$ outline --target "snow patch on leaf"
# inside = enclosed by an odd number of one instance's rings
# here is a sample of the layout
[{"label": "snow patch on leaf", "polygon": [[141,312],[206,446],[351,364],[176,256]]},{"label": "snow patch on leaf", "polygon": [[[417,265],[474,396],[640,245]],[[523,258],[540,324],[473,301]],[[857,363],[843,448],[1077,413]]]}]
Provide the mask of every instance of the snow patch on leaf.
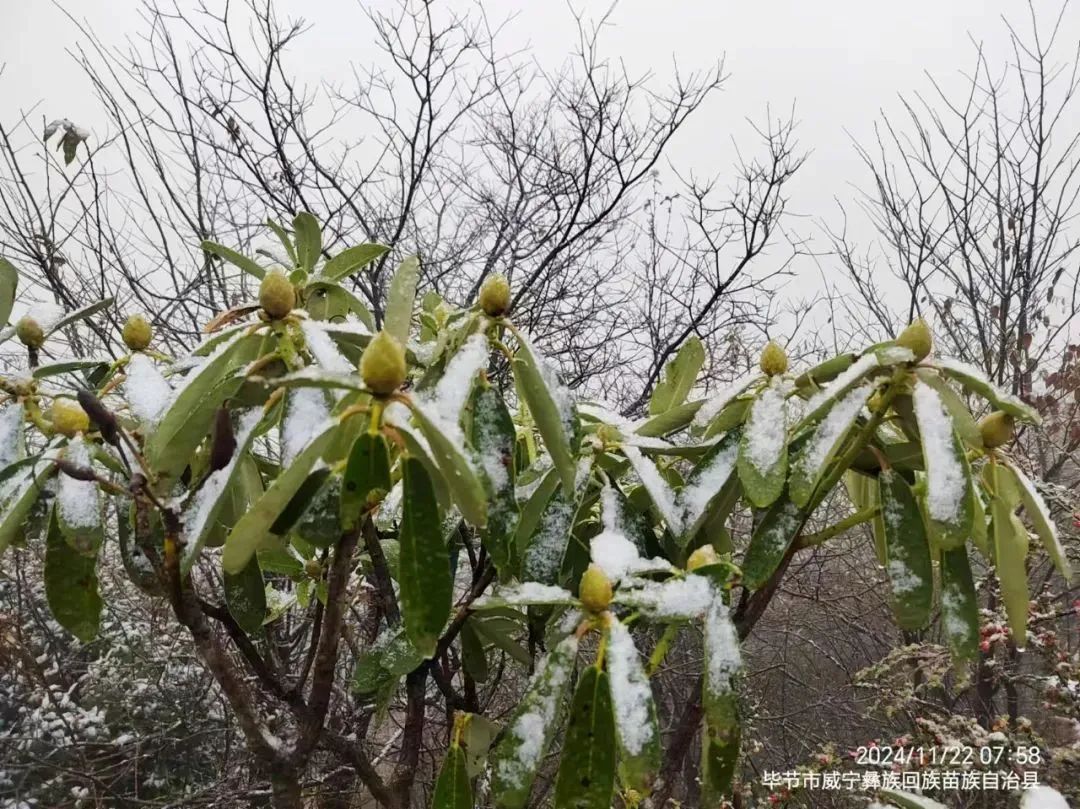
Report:
[{"label": "snow patch on leaf", "polygon": [[963,500],[967,495],[967,479],[960,461],[956,455],[952,422],[938,392],[925,383],[917,382],[913,396],[915,413],[921,436],[927,469],[927,507],[930,517],[938,522],[953,523],[959,516]]},{"label": "snow patch on leaf", "polygon": [[[101,526],[101,518],[98,488],[96,482],[79,480],[62,473],[59,477],[57,504],[63,521],[74,529],[94,530]],[[80,468],[91,469],[92,465],[89,450],[82,438],[78,436],[69,443],[64,454],[67,461]]]},{"label": "snow patch on leaf", "polygon": [[133,414],[145,424],[150,425],[157,423],[165,412],[173,398],[174,393],[172,388],[152,359],[141,353],[136,353],[131,357],[126,370],[126,379],[124,385],[127,401]]},{"label": "snow patch on leaf", "polygon": [[631,755],[637,755],[653,740],[654,728],[651,718],[650,705],[652,701],[651,689],[642,664],[640,655],[626,626],[619,620],[613,618],[608,628],[607,664],[617,732],[623,747]]}]

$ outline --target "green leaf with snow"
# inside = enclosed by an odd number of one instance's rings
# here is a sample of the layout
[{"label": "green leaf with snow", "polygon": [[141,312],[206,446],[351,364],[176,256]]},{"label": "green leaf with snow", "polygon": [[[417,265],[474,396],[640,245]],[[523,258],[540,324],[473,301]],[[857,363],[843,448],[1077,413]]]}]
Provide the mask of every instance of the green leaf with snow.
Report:
[{"label": "green leaf with snow", "polygon": [[349,530],[357,525],[363,512],[376,500],[389,492],[392,486],[389,451],[385,437],[380,433],[373,434],[365,431],[356,438],[349,453],[343,477],[340,498],[341,528]]},{"label": "green leaf with snow", "polygon": [[58,623],[84,642],[89,642],[97,635],[103,603],[98,590],[98,578],[96,572],[97,554],[88,556],[73,549],[62,533],[54,508],[50,513],[46,544],[44,575],[45,593],[52,613]]},{"label": "green leaf with snow", "polygon": [[243,631],[249,634],[255,634],[260,631],[266,614],[266,602],[265,587],[261,570],[257,557],[253,556],[239,574],[224,573],[224,589],[226,602],[229,612]]},{"label": "green leaf with snow", "polygon": [[77,322],[87,319],[113,305],[115,298],[109,297],[96,302],[66,314],[58,320],[52,323],[45,331],[46,338]]},{"label": "green leaf with snow", "polygon": [[953,422],[938,392],[928,384],[918,380],[913,395],[914,407],[926,468],[926,511],[933,525],[935,539],[942,548],[949,550],[962,547],[971,534],[974,513],[972,499],[973,488],[970,470],[965,451],[953,427]]},{"label": "green leaf with snow", "polygon": [[504,735],[491,752],[491,795],[498,809],[522,809],[528,801],[535,776],[556,731],[561,706],[576,663],[578,640],[573,634],[559,642],[538,665],[537,672],[507,723]]},{"label": "green leaf with snow", "polygon": [[201,244],[201,249],[208,254],[213,255],[230,263],[260,280],[265,276],[266,270],[256,261],[241,253],[210,240],[204,240]]},{"label": "green leaf with snow", "polygon": [[1072,580],[1072,571],[1063,547],[1058,537],[1056,526],[1051,517],[1048,507],[1031,480],[1015,464],[1008,464],[1007,468],[1011,471],[1016,481],[1025,512],[1032,524],[1036,533],[1055,566],[1068,582]]},{"label": "green leaf with snow", "polygon": [[414,306],[416,291],[419,279],[420,265],[418,256],[411,256],[402,261],[397,268],[391,280],[386,304],[384,328],[404,346],[408,343]]},{"label": "green leaf with snow", "polygon": [[523,340],[512,363],[519,392],[524,399],[562,482],[564,492],[568,494],[573,491],[576,478],[576,470],[571,443],[573,414],[571,404],[563,399],[568,396],[552,372],[540,364],[545,361],[535,355],[532,346]]},{"label": "green leaf with snow", "polygon": [[966,548],[962,546],[941,551],[941,622],[944,635],[957,657],[970,660],[977,654],[979,641],[979,624],[978,607],[972,574]]},{"label": "green leaf with snow", "polygon": [[739,637],[722,599],[717,594],[706,614],[704,633],[704,670],[702,694],[705,724],[702,740],[702,806],[718,805],[725,795],[730,796],[733,777],[738,759],[741,734],[735,678],[742,666]]},{"label": "green leaf with snow", "polygon": [[584,672],[578,684],[570,710],[569,719],[555,787],[554,809],[610,809],[615,785],[616,767],[616,745],[614,716],[608,674],[596,666],[589,666]]},{"label": "green leaf with snow", "polygon": [[977,422],[960,396],[939,374],[927,368],[916,368],[916,375],[920,381],[930,386],[938,393],[952,420],[954,428],[964,443],[973,448],[982,449],[983,445],[981,431]]},{"label": "green leaf with snow", "polygon": [[934,363],[945,375],[955,380],[964,387],[987,400],[994,407],[1026,422],[1037,425],[1041,424],[1041,418],[1035,409],[1017,397],[999,390],[983,372],[974,366],[959,361],[938,358]]},{"label": "green leaf with snow", "polygon": [[1002,600],[1014,641],[1022,649],[1026,644],[1027,618],[1030,598],[1027,579],[1026,560],[1029,542],[1027,531],[1014,513],[1016,502],[999,495],[1016,485],[1013,471],[1008,467],[991,460],[986,467],[995,493],[990,502],[992,536],[994,549],[994,566],[999,580]]},{"label": "green leaf with snow", "polygon": [[514,538],[519,518],[515,489],[514,450],[516,439],[516,429],[510,413],[498,389],[486,384],[478,384],[474,388],[469,408],[471,441],[489,493],[487,523],[482,535],[483,541],[502,580],[507,580],[512,575],[516,553]]},{"label": "green leaf with snow", "polygon": [[620,780],[626,788],[633,788],[643,795],[647,795],[659,770],[661,762],[660,733],[656,708],[650,684],[638,650],[628,629],[621,621],[612,617],[605,629],[607,641],[606,662],[610,685],[619,755],[618,771]]},{"label": "green leaf with snow", "polygon": [[8,323],[15,300],[19,278],[17,268],[8,260],[0,255],[0,328]]},{"label": "green leaf with snow", "polygon": [[345,249],[327,261],[319,276],[335,282],[347,278],[369,264],[379,259],[391,249],[385,245],[373,243],[365,243]]},{"label": "green leaf with snow", "polygon": [[400,545],[399,580],[401,604],[406,633],[416,650],[427,658],[434,654],[439,636],[449,616],[453,595],[453,580],[448,547],[442,535],[437,502],[429,475],[421,462],[411,457],[403,460],[403,518],[399,538]]},{"label": "green leaf with snow", "polygon": [[753,532],[741,566],[743,573],[743,583],[749,590],[756,590],[765,584],[776,570],[801,528],[805,518],[803,512],[787,498],[783,497],[776,501],[760,520]]},{"label": "green leaf with snow", "polygon": [[252,507],[235,525],[226,538],[222,558],[225,571],[231,573],[239,573],[246,565],[259,546],[272,534],[271,528],[307,479],[313,466],[330,447],[338,435],[339,425],[333,423],[318,433],[281,473]]},{"label": "green leaf with snow", "polygon": [[679,431],[690,425],[704,403],[701,401],[685,402],[662,413],[652,416],[635,429],[635,434],[646,437],[662,437]]},{"label": "green leaf with snow", "polygon": [[396,682],[400,678],[417,667],[424,661],[424,657],[412,645],[402,628],[388,630],[360,654],[353,675],[352,685],[354,692],[361,696],[369,696]]},{"label": "green leaf with snow", "polygon": [[787,413],[786,396],[781,380],[777,379],[764,388],[753,402],[741,436],[737,468],[746,498],[757,508],[766,508],[779,498],[784,489],[788,466],[786,417]]},{"label": "green leaf with snow", "polygon": [[727,506],[728,511],[733,504],[723,494],[730,494],[733,487],[737,487],[736,465],[741,441],[741,431],[733,430],[716,442],[689,474],[683,487],[678,493],[677,508],[681,515],[681,529],[676,536],[681,547],[686,547],[702,528],[716,513],[717,509]]},{"label": "green leaf with snow", "polygon": [[432,809],[473,809],[473,797],[471,783],[466,767],[465,751],[456,743],[452,743],[449,748],[435,785],[432,802]]},{"label": "green leaf with snow", "polygon": [[925,627],[929,620],[933,599],[933,568],[922,512],[911,488],[901,475],[891,470],[883,470],[879,477],[879,495],[887,554],[886,570],[891,584],[893,610],[898,626],[903,629],[913,631]]},{"label": "green leaf with snow", "polygon": [[307,212],[299,212],[293,220],[294,236],[298,268],[308,273],[312,272],[320,257],[322,248],[322,236],[321,229],[315,217]]},{"label": "green leaf with snow", "polygon": [[[66,541],[76,552],[89,556],[95,556],[105,536],[101,499],[97,484],[93,481],[81,480],[61,471],[58,478],[55,512],[58,525]],[[79,437],[71,440],[63,452],[65,462],[79,471],[93,472],[91,456],[83,438]]]},{"label": "green leaf with snow", "polygon": [[474,526],[483,528],[487,521],[487,493],[473,465],[464,452],[464,448],[447,436],[437,423],[425,413],[421,407],[414,405],[411,410],[419,429],[427,440],[432,453],[453,498],[465,519]]},{"label": "green leaf with snow", "polygon": [[570,540],[570,536],[575,523],[579,502],[567,496],[560,487],[547,500],[535,530],[529,538],[522,557],[522,576],[524,580],[553,585],[557,583]]},{"label": "green leaf with snow", "polygon": [[807,506],[820,483],[853,432],[863,408],[874,389],[873,385],[865,384],[853,388],[834,403],[817,424],[812,436],[803,445],[794,458],[788,484],[791,500],[800,507]]},{"label": "green leaf with snow", "polygon": [[679,347],[676,355],[665,365],[663,379],[656,384],[649,402],[649,415],[665,413],[672,408],[683,404],[694,385],[705,360],[705,352],[701,341],[696,336],[692,336]]}]

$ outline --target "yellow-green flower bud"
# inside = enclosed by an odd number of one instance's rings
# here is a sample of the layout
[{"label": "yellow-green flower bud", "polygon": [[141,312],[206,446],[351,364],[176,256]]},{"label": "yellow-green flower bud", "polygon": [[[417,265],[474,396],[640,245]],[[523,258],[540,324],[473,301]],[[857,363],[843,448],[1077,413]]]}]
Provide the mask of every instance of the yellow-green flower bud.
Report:
[{"label": "yellow-green flower bud", "polygon": [[382,331],[371,340],[361,356],[360,365],[360,372],[366,386],[376,394],[387,395],[397,390],[406,379],[407,371],[405,352],[399,341],[386,331]]},{"label": "yellow-green flower bud", "polygon": [[152,328],[146,318],[138,313],[129,317],[122,328],[122,337],[125,344],[131,351],[142,351],[148,347],[152,338]]},{"label": "yellow-green flower bud", "polygon": [[592,613],[603,613],[611,603],[613,593],[611,581],[602,569],[597,564],[590,564],[580,580],[579,591],[579,599],[586,610]]},{"label": "yellow-green flower bud", "polygon": [[896,340],[897,344],[910,350],[914,355],[916,361],[920,361],[931,353],[933,346],[933,340],[931,330],[923,318],[917,318],[904,329]]},{"label": "yellow-green flower bud", "polygon": [[693,571],[704,566],[719,563],[719,557],[715,549],[712,545],[705,545],[698,548],[692,553],[688,559],[686,567],[687,571]]},{"label": "yellow-green flower bud", "polygon": [[304,567],[305,574],[312,579],[321,579],[323,570],[322,565],[317,559],[312,558],[306,561]]},{"label": "yellow-green flower bud", "polygon": [[296,302],[295,289],[282,270],[270,270],[264,277],[261,283],[259,293],[259,302],[266,314],[272,319],[279,320],[287,316],[295,306]]},{"label": "yellow-green flower bud", "polygon": [[43,330],[39,323],[29,316],[25,316],[20,319],[16,325],[16,335],[21,342],[30,349],[39,349],[43,345],[45,338]]},{"label": "yellow-green flower bud", "polygon": [[76,403],[68,399],[56,398],[53,402],[50,413],[50,417],[54,430],[68,437],[73,437],[79,433],[87,432],[89,428],[89,418],[85,411]]},{"label": "yellow-green flower bud", "polygon": [[994,448],[1008,443],[1012,440],[1014,433],[1015,420],[1010,414],[1000,411],[994,411],[982,418],[979,423],[980,432],[984,446],[988,448]]},{"label": "yellow-green flower bud", "polygon": [[511,290],[507,278],[501,274],[496,274],[488,277],[484,282],[481,288],[479,298],[481,308],[489,317],[498,317],[504,315],[509,308],[511,300]]},{"label": "yellow-green flower bud", "polygon": [[788,367],[788,359],[785,351],[780,345],[773,341],[769,341],[764,348],[761,354],[759,364],[762,371],[769,376],[773,376],[785,373]]}]

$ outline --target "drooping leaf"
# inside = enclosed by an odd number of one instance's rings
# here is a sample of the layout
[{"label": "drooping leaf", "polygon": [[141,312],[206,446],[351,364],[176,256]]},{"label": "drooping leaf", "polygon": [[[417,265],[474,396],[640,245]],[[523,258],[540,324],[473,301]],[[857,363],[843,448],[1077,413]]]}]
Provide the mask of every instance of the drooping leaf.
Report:
[{"label": "drooping leaf", "polygon": [[537,770],[555,734],[561,705],[575,665],[578,647],[577,636],[570,635],[559,642],[538,666],[536,675],[506,724],[506,733],[491,752],[492,798],[499,809],[521,809],[526,805]]},{"label": "drooping leaf", "polygon": [[554,794],[554,809],[610,809],[615,784],[616,766],[616,747],[614,717],[607,673],[596,666],[590,666],[584,672],[578,684],[570,710],[569,719]]},{"label": "drooping leaf", "polygon": [[[58,477],[56,504],[54,511],[61,534],[74,550],[88,556],[96,556],[98,549],[105,537],[100,493],[97,484],[92,480],[84,480],[62,471]],[[91,456],[82,436],[76,436],[63,450],[64,460],[74,469],[93,472]]]},{"label": "drooping leaf", "polygon": [[58,623],[84,642],[89,642],[97,635],[102,607],[102,600],[98,591],[98,578],[96,573],[97,555],[87,556],[73,549],[63,536],[54,509],[51,513],[47,535],[44,575],[46,596],[52,613]]},{"label": "drooping leaf", "polygon": [[45,331],[45,336],[48,337],[75,323],[88,318],[112,306],[115,298],[109,297],[86,306],[66,314],[61,318],[50,325]]},{"label": "drooping leaf", "polygon": [[1024,509],[1043,545],[1054,564],[1067,581],[1071,581],[1072,573],[1067,557],[1058,537],[1057,531],[1046,504],[1030,479],[1015,465],[1009,463],[1007,467],[1015,477]]},{"label": "drooping leaf", "polygon": [[969,659],[977,655],[979,640],[979,622],[976,595],[966,548],[962,546],[943,550],[941,554],[941,620],[943,633],[958,658]]},{"label": "drooping leaf", "polygon": [[665,367],[663,379],[657,383],[650,398],[649,407],[650,416],[665,413],[673,407],[683,404],[696,381],[705,359],[705,350],[699,338],[692,336],[683,343],[676,354]]},{"label": "drooping leaf", "polygon": [[257,556],[252,556],[247,565],[236,575],[225,573],[224,578],[224,588],[227,607],[230,613],[240,627],[248,634],[255,634],[261,629],[266,613],[266,601],[264,581]]},{"label": "drooping leaf", "polygon": [[209,254],[216,256],[236,266],[240,269],[261,280],[265,276],[266,270],[258,262],[238,252],[218,243],[205,239],[201,244],[202,250]]},{"label": "drooping leaf", "polygon": [[237,523],[229,533],[224,546],[222,559],[225,572],[238,573],[247,565],[250,558],[271,533],[271,527],[306,480],[311,469],[326,451],[337,436],[339,429],[338,424],[333,424],[314,437],[310,442],[281,473],[253,506]]},{"label": "drooping leaf", "polygon": [[822,479],[853,431],[864,405],[875,388],[870,383],[854,387],[835,402],[818,423],[813,434],[800,449],[793,462],[788,485],[791,500],[800,507],[807,506]]},{"label": "drooping leaf", "polygon": [[952,420],[936,390],[923,382],[917,381],[913,395],[914,405],[926,467],[927,482],[926,493],[926,510],[933,524],[935,538],[942,548],[952,549],[962,546],[970,535],[973,521],[972,484],[969,465],[962,445],[953,427]]},{"label": "drooping leaf", "polygon": [[804,522],[805,516],[797,506],[785,497],[781,497],[768,510],[754,529],[742,563],[743,583],[749,590],[756,590],[766,583],[776,570]]},{"label": "drooping leaf", "polygon": [[522,338],[513,362],[513,368],[519,392],[526,403],[561,480],[564,492],[568,494],[573,491],[576,479],[576,468],[572,443],[575,417],[569,395],[541,357],[537,356],[533,347]]},{"label": "drooping leaf", "polygon": [[452,743],[449,748],[435,785],[431,809],[473,809],[473,797],[470,779],[466,769],[466,761],[464,752],[458,744]]},{"label": "drooping leaf", "polygon": [[937,359],[934,363],[944,374],[960,383],[964,387],[989,401],[993,406],[1022,420],[1036,425],[1041,424],[1041,418],[1035,409],[1017,397],[999,390],[986,376],[982,371],[975,367],[957,360]]},{"label": "drooping leaf", "polygon": [[513,543],[519,517],[515,491],[515,474],[513,458],[516,435],[515,425],[503,399],[495,387],[486,385],[476,385],[470,405],[471,419],[471,444],[475,449],[490,495],[483,541],[502,580],[507,580],[513,572],[516,550]]},{"label": "drooping leaf", "polygon": [[991,460],[988,466],[995,494],[990,503],[992,532],[994,548],[994,565],[1000,584],[1002,600],[1015,644],[1022,649],[1026,644],[1027,618],[1029,602],[1029,595],[1026,560],[1029,541],[1027,532],[1014,513],[1015,503],[1007,498],[999,495],[1002,490],[1014,485],[1012,469]]},{"label": "drooping leaf", "polygon": [[308,273],[312,272],[321,255],[322,245],[322,236],[321,229],[316,218],[308,212],[300,212],[294,217],[293,224],[295,237],[296,253],[298,267]]},{"label": "drooping leaf", "polygon": [[977,422],[962,399],[956,392],[941,376],[925,368],[920,368],[915,371],[920,381],[931,386],[938,393],[952,420],[954,428],[965,444],[974,448],[981,449],[983,445],[981,431]]},{"label": "drooping leaf", "polygon": [[738,707],[738,699],[734,679],[742,667],[741,653],[738,635],[722,599],[717,595],[706,615],[704,637],[704,665],[703,702],[705,725],[702,741],[702,806],[718,806],[725,795],[730,796],[735,767],[738,759],[741,734]]},{"label": "drooping leaf", "polygon": [[645,672],[641,657],[625,624],[614,618],[605,627],[607,638],[606,664],[609,677],[619,752],[618,772],[621,782],[627,787],[647,795],[659,770],[661,761],[660,734],[655,704],[650,684]]},{"label": "drooping leaf", "polygon": [[0,255],[0,328],[8,323],[15,300],[19,278],[17,268],[8,260]]},{"label": "drooping leaf", "polygon": [[327,261],[319,276],[328,280],[339,281],[348,277],[372,262],[382,257],[390,248],[384,245],[372,243],[365,243],[345,249]]},{"label": "drooping leaf", "polygon": [[371,501],[389,492],[392,486],[390,470],[389,450],[384,435],[377,433],[363,432],[355,440],[349,454],[342,482],[340,502],[341,528],[348,530],[356,525],[362,513]]},{"label": "drooping leaf", "polygon": [[438,638],[449,616],[453,595],[453,581],[448,548],[441,532],[437,501],[428,473],[420,461],[407,457],[403,463],[403,519],[399,536],[400,548],[399,582],[403,617],[407,635],[416,649],[427,658],[434,654]]},{"label": "drooping leaf", "polygon": [[741,436],[737,469],[746,496],[758,509],[767,507],[779,498],[786,480],[788,464],[786,415],[787,411],[785,392],[778,377],[762,390],[752,404]]},{"label": "drooping leaf", "polygon": [[483,528],[487,521],[487,495],[474,467],[463,451],[438,425],[435,419],[428,416],[420,405],[414,402],[411,409],[416,422],[428,443],[456,504],[467,521],[476,527]]},{"label": "drooping leaf", "polygon": [[465,621],[462,625],[460,636],[462,666],[465,672],[477,683],[485,683],[489,676],[489,669],[484,642],[476,631],[472,618]]},{"label": "drooping leaf", "polygon": [[418,256],[411,256],[402,261],[398,267],[391,281],[387,299],[384,328],[404,346],[408,343],[417,285],[419,280],[420,264]]},{"label": "drooping leaf", "polygon": [[[879,486],[876,478],[861,473],[849,468],[843,475],[846,490],[857,511],[861,511],[879,506],[880,502]],[[875,552],[879,563],[883,566],[887,563],[887,549],[884,524],[880,508],[871,521]]]},{"label": "drooping leaf", "polygon": [[892,588],[894,614],[898,625],[904,630],[917,630],[925,627],[929,619],[933,600],[933,572],[929,546],[921,510],[911,489],[903,477],[891,470],[883,470],[879,478],[879,493],[887,552],[886,568]]}]

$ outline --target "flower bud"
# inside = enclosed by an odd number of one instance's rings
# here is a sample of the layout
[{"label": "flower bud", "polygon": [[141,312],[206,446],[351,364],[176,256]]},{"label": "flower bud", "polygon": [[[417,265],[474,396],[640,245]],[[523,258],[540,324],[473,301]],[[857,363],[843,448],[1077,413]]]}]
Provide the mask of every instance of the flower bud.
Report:
[{"label": "flower bud", "polygon": [[45,338],[43,330],[37,321],[27,315],[20,319],[16,325],[16,335],[21,342],[27,347],[31,349],[38,349],[43,345]]},{"label": "flower bud", "polygon": [[982,418],[979,423],[980,432],[984,446],[988,448],[994,448],[1008,443],[1013,439],[1015,422],[1013,416],[1001,411],[994,411]]},{"label": "flower bud", "polygon": [[306,561],[304,567],[305,574],[310,578],[316,580],[321,579],[323,570],[322,565],[317,559],[313,558]]},{"label": "flower bud", "polygon": [[917,318],[904,329],[896,340],[897,344],[912,351],[916,361],[920,361],[930,354],[933,347],[933,342],[931,330],[925,320],[921,318]]},{"label": "flower bud", "polygon": [[295,306],[296,302],[295,290],[292,284],[281,270],[270,270],[264,277],[261,283],[259,293],[259,302],[266,314],[272,319],[279,320],[287,316]]},{"label": "flower bud", "polygon": [[405,351],[399,341],[386,331],[382,331],[371,340],[361,356],[360,365],[360,372],[366,386],[376,394],[387,395],[398,389],[405,380],[407,373]]},{"label": "flower bud", "polygon": [[771,376],[782,374],[788,369],[788,359],[784,350],[780,345],[773,341],[769,341],[764,348],[761,354],[759,364],[761,369],[766,375]]},{"label": "flower bud", "polygon": [[489,317],[499,317],[506,313],[509,308],[511,299],[511,290],[507,278],[501,274],[496,274],[488,277],[483,284],[480,291],[479,298],[481,308]]},{"label": "flower bud", "polygon": [[692,571],[705,566],[715,564],[719,562],[719,557],[715,549],[712,545],[705,545],[696,549],[687,560],[686,571]]},{"label": "flower bud", "polygon": [[122,328],[122,340],[131,351],[142,351],[148,347],[152,338],[152,331],[150,323],[141,314],[136,314],[129,317]]},{"label": "flower bud", "polygon": [[69,399],[56,398],[53,402],[50,413],[50,417],[54,430],[70,438],[89,430],[89,418],[85,411],[77,404]]},{"label": "flower bud", "polygon": [[592,613],[600,613],[605,611],[611,603],[613,593],[611,581],[602,569],[597,564],[590,564],[580,580],[579,591],[579,599],[586,610]]}]

